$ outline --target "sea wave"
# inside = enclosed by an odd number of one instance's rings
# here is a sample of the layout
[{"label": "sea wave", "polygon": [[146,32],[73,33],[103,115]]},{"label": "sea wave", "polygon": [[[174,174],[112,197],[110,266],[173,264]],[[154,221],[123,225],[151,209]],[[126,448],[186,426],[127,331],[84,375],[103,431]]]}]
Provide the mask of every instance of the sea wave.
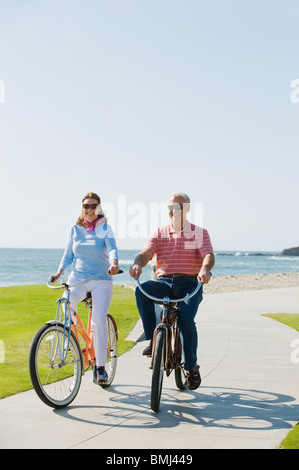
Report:
[{"label": "sea wave", "polygon": [[119,265],[127,266],[131,266],[134,260],[132,259],[133,260],[123,259],[119,259],[118,261]]},{"label": "sea wave", "polygon": [[279,253],[275,254],[267,252],[242,252],[238,251],[234,252],[221,252],[219,251],[214,253],[217,256],[230,256],[237,257],[242,256],[246,257],[251,256],[255,257],[260,256],[279,256]]}]

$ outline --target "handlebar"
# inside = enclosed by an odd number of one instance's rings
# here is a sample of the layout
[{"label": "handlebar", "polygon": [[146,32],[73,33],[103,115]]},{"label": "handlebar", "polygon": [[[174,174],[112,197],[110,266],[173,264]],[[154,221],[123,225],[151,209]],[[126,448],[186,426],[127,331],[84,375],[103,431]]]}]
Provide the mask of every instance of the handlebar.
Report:
[{"label": "handlebar", "polygon": [[[89,279],[86,280],[72,285],[68,285],[67,283],[63,282],[61,285],[57,286],[51,285],[52,279],[51,277],[49,278],[47,282],[47,286],[52,289],[58,289],[69,288],[80,285],[84,284],[100,276],[105,273],[109,273],[108,270],[104,270],[98,273],[94,276]],[[120,271],[116,274],[120,274],[124,272],[122,270],[118,270]]]},{"label": "handlebar", "polygon": [[166,296],[162,299],[154,297],[149,294],[142,288],[138,277],[137,282],[138,288],[140,289],[143,294],[152,300],[158,302],[162,302],[165,304],[167,304],[171,302],[176,303],[188,300],[196,294],[202,285],[202,282],[199,282],[197,286],[194,291],[190,294],[186,294],[186,296],[182,298],[178,299],[170,299],[170,298]]}]

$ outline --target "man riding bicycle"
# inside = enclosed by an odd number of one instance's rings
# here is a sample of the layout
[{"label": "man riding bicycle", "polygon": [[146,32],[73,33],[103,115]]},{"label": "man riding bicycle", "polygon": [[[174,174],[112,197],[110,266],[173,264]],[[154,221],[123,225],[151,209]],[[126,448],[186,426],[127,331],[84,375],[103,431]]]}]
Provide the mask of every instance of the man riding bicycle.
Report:
[{"label": "man riding bicycle", "polygon": [[[144,248],[135,258],[134,263],[130,268],[130,275],[136,280],[141,274],[143,269],[156,253],[156,270],[157,280],[151,280],[146,282],[141,285],[147,293],[155,297],[161,297],[180,298],[193,291],[200,280],[204,284],[209,282],[211,275],[211,270],[215,263],[212,245],[207,230],[190,223],[186,217],[190,209],[190,199],[185,193],[171,193],[167,199],[169,215],[172,223],[156,230],[148,240]],[[200,386],[201,379],[197,362],[197,347],[198,339],[196,325],[194,320],[200,303],[202,299],[202,287],[195,296],[180,305],[178,324],[183,340],[184,367],[187,372],[187,383],[189,389],[194,390]],[[154,302],[142,294],[140,290],[136,289],[136,302],[143,325],[146,340],[150,340],[149,346],[143,351],[143,355],[151,355],[153,333],[156,326],[156,319]]]}]

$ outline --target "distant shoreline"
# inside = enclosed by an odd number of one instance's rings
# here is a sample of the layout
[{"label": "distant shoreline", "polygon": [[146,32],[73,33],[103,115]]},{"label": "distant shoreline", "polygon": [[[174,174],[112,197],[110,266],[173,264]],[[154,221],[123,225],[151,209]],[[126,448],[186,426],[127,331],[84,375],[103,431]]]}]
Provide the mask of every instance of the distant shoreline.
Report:
[{"label": "distant shoreline", "polygon": [[[234,292],[254,290],[258,290],[293,287],[299,287],[299,273],[271,273],[267,274],[250,274],[234,275],[218,276],[212,277],[209,283],[204,286],[204,294],[213,294],[229,292]],[[137,283],[131,282],[133,283],[114,284],[123,287],[135,289]]]}]

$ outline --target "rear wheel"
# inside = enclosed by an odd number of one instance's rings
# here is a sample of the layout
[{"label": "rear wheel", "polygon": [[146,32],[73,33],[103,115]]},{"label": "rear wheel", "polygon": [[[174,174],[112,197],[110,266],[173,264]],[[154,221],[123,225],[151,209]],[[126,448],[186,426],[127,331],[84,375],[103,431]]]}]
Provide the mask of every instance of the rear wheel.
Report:
[{"label": "rear wheel", "polygon": [[187,375],[185,370],[184,369],[183,365],[179,366],[175,369],[175,383],[179,390],[184,390],[186,389],[187,381]]},{"label": "rear wheel", "polygon": [[166,353],[166,329],[161,329],[156,332],[155,342],[153,346],[153,369],[152,376],[151,399],[151,407],[154,412],[156,412],[159,410],[160,402],[163,380],[163,376],[165,363]]},{"label": "rear wheel", "polygon": [[[105,367],[108,377],[107,381],[98,384],[103,388],[105,388],[111,385],[115,376],[117,365],[117,355],[118,351],[117,340],[118,339],[116,322],[115,321],[111,314],[107,313],[107,326],[108,340],[107,349],[107,357]],[[96,373],[94,369],[94,374]]]}]

